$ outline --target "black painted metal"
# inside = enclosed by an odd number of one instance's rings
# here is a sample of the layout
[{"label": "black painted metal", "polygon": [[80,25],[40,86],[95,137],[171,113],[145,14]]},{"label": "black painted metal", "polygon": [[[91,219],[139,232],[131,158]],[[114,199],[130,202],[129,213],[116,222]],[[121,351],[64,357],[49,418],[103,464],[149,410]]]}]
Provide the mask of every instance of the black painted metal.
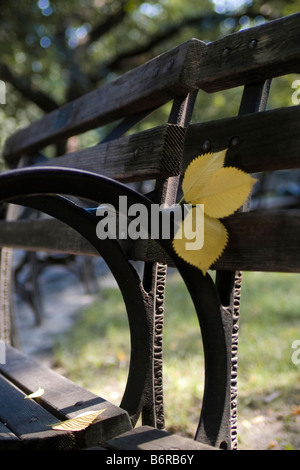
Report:
[{"label": "black painted metal", "polygon": [[[227,414],[230,409],[228,428],[230,439],[226,439],[223,444],[226,448],[237,449],[237,359],[239,319],[240,295],[242,276],[242,272],[226,271],[216,271],[216,287],[218,291],[222,305],[222,313],[227,340],[228,347],[231,351],[230,373],[228,373],[227,393],[228,397],[228,401],[224,411]],[[238,114],[242,115],[255,112],[264,111],[266,108],[271,82],[271,80],[265,80],[267,81],[250,84],[245,86]],[[248,206],[248,201],[241,210],[247,211]],[[201,436],[201,423],[198,432]]]},{"label": "black painted metal", "polygon": [[30,196],[20,199],[13,199],[14,203],[24,205],[44,212],[64,222],[82,234],[99,252],[108,265],[118,284],[123,296],[127,311],[131,338],[131,354],[128,380],[122,401],[120,406],[127,410],[134,425],[136,423],[144,403],[146,388],[151,362],[153,338],[151,332],[151,312],[148,313],[147,296],[145,296],[136,271],[128,261],[118,242],[112,239],[100,240],[96,235],[96,226],[99,219],[89,211],[87,211],[65,197],[43,195],[39,196]]},{"label": "black painted metal", "polygon": [[[86,172],[60,168],[41,167],[10,171],[0,176],[0,202],[5,200],[41,209],[69,224],[89,240],[101,253],[108,263],[121,289],[128,312],[132,342],[132,351],[129,378],[121,406],[128,410],[134,423],[143,403],[149,363],[153,345],[152,328],[148,328],[149,317],[140,286],[135,272],[125,258],[119,245],[113,240],[100,241],[96,236],[96,218],[63,198],[55,196],[45,199],[46,195],[66,194],[98,202],[106,202],[118,207],[119,196],[126,195],[128,200],[128,206],[135,203],[145,204],[149,215],[148,228],[151,228],[150,214],[152,201],[129,188],[113,180]],[[205,359],[205,388],[202,403],[201,426],[201,440],[216,446],[228,438],[228,420],[225,411],[228,404],[228,367],[231,355],[225,333],[221,312],[221,304],[213,282],[209,275],[203,276],[200,270],[192,267],[176,256],[172,248],[171,240],[158,240],[162,247],[174,261],[185,282],[194,302],[202,333]]]},{"label": "black painted metal", "polygon": [[[152,310],[153,332],[153,351],[154,351],[152,367],[153,373],[149,375],[149,383],[147,389],[147,397],[142,415],[142,424],[148,425],[163,429],[165,425],[164,410],[163,377],[163,336],[164,314],[164,303],[167,269],[167,267],[159,263],[145,263],[144,270],[143,285],[148,294],[148,307]],[[169,117],[168,123],[185,127],[189,125],[192,115],[197,94],[197,91],[174,100]],[[166,204],[170,206],[176,203],[177,194],[179,182],[179,176],[176,176],[161,180],[157,180],[151,198],[154,203],[161,205]]]},{"label": "black painted metal", "polygon": [[112,141],[120,137],[125,133],[131,129],[132,127],[140,122],[155,111],[156,107],[155,109],[147,110],[137,114],[136,115],[127,117],[122,120],[114,127],[112,131],[107,134],[104,139],[100,141],[100,144]]}]

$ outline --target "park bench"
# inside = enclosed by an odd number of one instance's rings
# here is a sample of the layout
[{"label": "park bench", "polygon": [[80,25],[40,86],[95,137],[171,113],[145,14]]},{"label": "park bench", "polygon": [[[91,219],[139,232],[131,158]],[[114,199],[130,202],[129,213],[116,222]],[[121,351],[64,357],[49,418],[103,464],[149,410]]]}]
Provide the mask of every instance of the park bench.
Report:
[{"label": "park bench", "polygon": [[[272,78],[300,71],[300,13],[235,33],[208,44],[196,39],[191,39],[96,90],[46,115],[25,129],[19,130],[6,141],[3,156],[8,169],[0,176],[0,200],[6,204],[7,214],[0,226],[1,264],[1,332],[6,344],[6,362],[0,365],[0,449],[75,449],[79,448],[120,449],[182,449],[186,450],[233,449],[237,448],[237,359],[240,295],[242,271],[263,271],[300,272],[300,256],[298,247],[299,209],[247,212],[247,205],[224,221],[229,233],[229,243],[223,254],[212,267],[216,280],[176,256],[169,239],[103,240],[97,237],[96,228],[99,219],[95,210],[101,203],[118,207],[119,196],[127,196],[128,206],[141,202],[150,212],[152,204],[171,205],[176,202],[182,175],[190,162],[200,154],[228,148],[226,163],[250,173],[299,168],[299,107],[265,110]],[[131,355],[127,384],[120,405],[116,406],[66,379],[10,345],[10,318],[11,250],[16,249],[101,256],[110,268],[121,290],[127,310],[131,341]],[[194,440],[165,432],[163,400],[162,357],[163,308],[167,266],[176,267],[185,281],[194,303],[202,338],[205,361],[205,383],[203,397],[199,397],[199,423]],[[198,92],[211,94],[235,87],[243,87],[238,116],[212,121],[192,122],[192,114]],[[45,147],[111,123],[118,123],[98,145],[60,156],[38,165],[30,163]],[[49,425],[77,416],[83,412],[105,409],[100,418],[81,431],[55,430]],[[168,122],[131,134],[130,129],[155,110],[171,102]],[[48,215],[34,220],[18,219],[12,214],[16,206],[25,206]],[[153,191],[141,194],[126,183],[153,181]],[[139,278],[131,261],[144,262],[144,274]],[[45,392],[40,398],[23,400],[25,396],[36,391],[41,386]],[[136,425],[141,414],[143,423]]]}]

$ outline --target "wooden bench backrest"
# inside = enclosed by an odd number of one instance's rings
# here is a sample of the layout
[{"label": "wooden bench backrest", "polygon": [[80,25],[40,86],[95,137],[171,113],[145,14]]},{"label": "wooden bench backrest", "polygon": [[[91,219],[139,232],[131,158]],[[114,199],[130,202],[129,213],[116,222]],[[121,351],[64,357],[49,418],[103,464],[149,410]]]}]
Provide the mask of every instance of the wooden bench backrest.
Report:
[{"label": "wooden bench backrest", "polygon": [[[297,107],[197,124],[187,127],[189,118],[184,122],[180,122],[186,97],[200,90],[211,93],[242,85],[250,85],[282,75],[299,71],[299,31],[300,13],[233,34],[209,44],[193,39],[133,70],[114,81],[48,114],[25,129],[21,129],[9,138],[4,149],[4,158],[8,166],[15,167],[20,157],[41,151],[44,146],[108,123],[124,118],[104,143],[56,158],[46,164],[92,171],[125,182],[153,179],[164,179],[183,173],[188,163],[203,151],[206,142],[210,143],[210,152],[229,147],[227,164],[235,165],[249,172],[266,171],[298,167],[297,144],[299,138],[297,115],[299,111]],[[235,215],[229,222],[231,231],[237,231],[237,239],[233,238],[217,267],[228,269],[260,269],[281,270],[272,253],[265,253],[260,262],[257,254],[252,268],[253,253],[257,253],[260,238],[264,238],[265,229],[258,227],[254,234],[246,228],[243,232],[241,223],[235,223]],[[174,99],[178,109],[170,116],[169,123],[135,134],[117,138],[128,128],[158,107]],[[158,253],[151,242],[145,247],[143,242],[139,242],[132,250],[132,256],[151,261]],[[3,244],[12,239],[3,232]],[[292,255],[293,270],[298,263]],[[252,223],[250,218],[245,217],[245,224]],[[79,248],[80,253],[92,250]],[[247,248],[250,244],[256,249]],[[259,98],[253,94],[254,101]],[[239,141],[232,141],[237,136]],[[237,252],[236,246],[241,247]]]},{"label": "wooden bench backrest", "polygon": [[299,71],[299,14],[291,16],[233,34],[209,44],[196,39],[192,39],[130,72],[110,83],[48,114],[26,129],[21,130],[8,139],[4,152],[4,157],[8,164],[16,157],[41,148],[50,143],[123,118],[152,110],[175,98],[182,97],[193,91],[200,89],[210,93],[264,80],[282,75]]}]

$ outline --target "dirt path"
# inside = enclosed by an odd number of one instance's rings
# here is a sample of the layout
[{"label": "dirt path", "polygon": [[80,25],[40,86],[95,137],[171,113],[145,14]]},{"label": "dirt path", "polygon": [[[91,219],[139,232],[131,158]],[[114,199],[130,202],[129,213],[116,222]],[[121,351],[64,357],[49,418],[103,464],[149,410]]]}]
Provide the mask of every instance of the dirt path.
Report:
[{"label": "dirt path", "polygon": [[17,300],[16,308],[17,314],[17,325],[21,347],[24,352],[37,358],[46,364],[51,363],[53,343],[55,336],[68,330],[75,321],[79,311],[88,306],[99,296],[101,283],[102,287],[106,283],[113,282],[110,276],[105,274],[108,272],[105,264],[100,262],[95,265],[96,274],[99,287],[99,291],[94,294],[89,294],[86,288],[74,273],[68,271],[62,267],[52,267],[46,270],[40,277],[40,284],[42,292],[44,311],[44,316],[41,326],[36,326],[33,311],[25,304]]},{"label": "dirt path", "polygon": [[239,413],[238,429],[239,435],[239,450],[300,450],[300,418],[299,407],[287,405],[282,406],[281,411],[276,411],[276,407],[272,408],[270,405],[262,408],[254,409],[241,409]]}]

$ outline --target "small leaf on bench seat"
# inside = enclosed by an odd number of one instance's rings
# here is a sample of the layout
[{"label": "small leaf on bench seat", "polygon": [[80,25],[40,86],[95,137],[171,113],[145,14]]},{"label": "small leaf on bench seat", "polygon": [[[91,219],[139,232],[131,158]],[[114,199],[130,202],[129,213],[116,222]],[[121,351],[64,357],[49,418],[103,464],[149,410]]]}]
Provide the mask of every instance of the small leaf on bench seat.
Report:
[{"label": "small leaf on bench seat", "polygon": [[24,395],[24,399],[30,399],[37,398],[43,395],[44,393],[44,389],[40,387],[39,387],[37,391],[25,396]]},{"label": "small leaf on bench seat", "polygon": [[74,418],[52,425],[52,429],[59,430],[79,431],[85,429],[97,419],[97,417],[106,409],[102,409],[96,411],[83,413]]}]

